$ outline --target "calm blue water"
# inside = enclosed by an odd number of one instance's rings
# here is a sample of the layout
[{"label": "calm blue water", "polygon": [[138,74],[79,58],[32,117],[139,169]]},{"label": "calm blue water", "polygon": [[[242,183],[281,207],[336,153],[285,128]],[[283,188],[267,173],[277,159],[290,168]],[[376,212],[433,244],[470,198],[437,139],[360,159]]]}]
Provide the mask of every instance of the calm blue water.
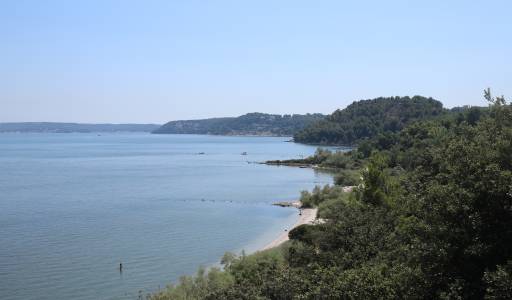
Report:
[{"label": "calm blue water", "polygon": [[[286,138],[199,136],[187,135],[110,134],[0,134],[0,299],[134,299],[140,291],[145,294],[178,279],[180,275],[194,273],[199,265],[207,266],[217,263],[225,251],[255,250],[273,240],[277,234],[296,220],[296,210],[271,206],[271,202],[297,199],[301,190],[332,182],[330,176],[307,169],[267,166],[246,162],[290,158],[311,154],[315,151],[313,147],[284,142]],[[121,261],[124,267],[121,275],[118,269]]]}]

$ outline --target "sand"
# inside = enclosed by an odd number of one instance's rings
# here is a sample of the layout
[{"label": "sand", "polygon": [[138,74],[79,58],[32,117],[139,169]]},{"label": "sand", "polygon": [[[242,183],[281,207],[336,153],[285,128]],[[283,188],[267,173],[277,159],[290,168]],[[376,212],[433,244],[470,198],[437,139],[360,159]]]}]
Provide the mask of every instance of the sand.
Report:
[{"label": "sand", "polygon": [[[302,214],[294,225],[286,230],[280,233],[275,239],[260,250],[265,250],[276,247],[285,242],[289,240],[288,233],[292,229],[304,224],[320,224],[326,221],[322,219],[317,219],[317,208],[308,208],[306,209],[302,209]],[[284,201],[286,202],[278,202],[273,204],[275,205],[285,207],[294,207],[300,209],[301,205],[301,201],[294,201],[290,202]],[[352,192],[357,186],[343,186],[343,192],[348,193]]]},{"label": "sand", "polygon": [[296,223],[285,231],[281,232],[272,242],[268,244],[260,250],[265,250],[276,247],[288,240],[289,240],[288,233],[289,231],[298,226],[305,224],[312,224],[315,222],[317,214],[317,208],[309,208],[305,209],[302,209],[302,215],[300,215]]}]

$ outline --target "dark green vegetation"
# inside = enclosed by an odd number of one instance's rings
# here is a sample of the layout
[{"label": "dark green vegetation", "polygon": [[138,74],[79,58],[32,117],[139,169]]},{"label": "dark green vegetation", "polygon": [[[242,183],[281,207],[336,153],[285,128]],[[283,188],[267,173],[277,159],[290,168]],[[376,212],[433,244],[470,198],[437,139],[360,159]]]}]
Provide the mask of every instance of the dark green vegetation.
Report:
[{"label": "dark green vegetation", "polygon": [[293,115],[275,115],[259,113],[251,113],[235,118],[217,118],[198,120],[170,121],[152,133],[167,134],[201,134],[224,135],[249,135],[272,136],[292,136],[293,134],[316,121],[323,119],[326,116],[319,114]]},{"label": "dark green vegetation", "polygon": [[80,132],[84,133],[91,132],[150,132],[158,128],[161,125],[151,124],[90,124],[68,123],[40,122],[22,122],[20,123],[0,123],[0,132],[48,132],[63,133]]},{"label": "dark green vegetation", "polygon": [[314,155],[303,159],[275,160],[265,162],[265,164],[274,165],[301,166],[330,169],[349,169],[351,170],[358,169],[362,166],[363,160],[356,155],[359,153],[352,151],[348,152],[348,156],[346,151],[339,151],[333,152],[329,150],[325,149],[319,148]]},{"label": "dark green vegetation", "polygon": [[323,120],[314,123],[295,134],[293,139],[297,142],[312,144],[347,145],[354,145],[359,141],[383,134],[398,132],[407,125],[415,121],[422,120],[438,116],[447,110],[442,108],[442,103],[431,98],[427,98],[419,96],[411,97],[401,97],[379,98],[371,100],[363,100],[352,103],[344,109],[337,110],[333,113]]},{"label": "dark green vegetation", "polygon": [[[491,106],[485,109],[464,109],[442,117],[410,124],[401,131],[367,141],[364,146],[345,153],[332,153],[320,151],[311,159],[320,164],[340,160],[350,167],[360,165],[358,186],[352,193],[346,193],[341,186],[329,186],[304,193],[302,199],[309,206],[318,206],[323,223],[315,225],[302,225],[289,232],[290,242],[279,248],[253,255],[236,257],[228,255],[223,260],[225,271],[215,270],[209,273],[200,272],[196,278],[184,278],[181,283],[155,296],[155,299],[512,299],[512,108],[502,97],[492,98],[488,89],[485,95]],[[356,172],[345,167],[344,172]]]}]

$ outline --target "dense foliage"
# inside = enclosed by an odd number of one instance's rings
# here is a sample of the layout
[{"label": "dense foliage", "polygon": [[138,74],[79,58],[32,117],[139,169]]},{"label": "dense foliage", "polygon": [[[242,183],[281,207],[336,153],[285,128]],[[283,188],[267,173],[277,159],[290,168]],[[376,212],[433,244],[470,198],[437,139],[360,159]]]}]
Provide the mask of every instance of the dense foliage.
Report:
[{"label": "dense foliage", "polygon": [[235,118],[217,118],[198,120],[172,121],[165,124],[152,133],[183,134],[202,134],[225,135],[256,135],[279,136],[291,136],[298,131],[315,122],[324,118],[322,114],[290,115],[275,115],[259,113],[251,113]]},{"label": "dense foliage", "polygon": [[289,232],[290,242],[283,247],[249,256],[228,256],[223,260],[225,271],[215,270],[209,276],[202,272],[195,278],[184,278],[181,283],[155,296],[155,299],[512,299],[512,108],[502,97],[494,98],[486,90],[486,98],[492,103],[489,109],[477,112],[465,110],[449,117],[410,124],[398,133],[389,136],[386,143],[380,143],[377,138],[361,149],[345,153],[318,152],[316,156],[326,162],[333,156],[344,155],[347,160],[363,160],[358,186],[352,193],[346,193],[341,186],[329,186],[304,193],[303,200],[310,206],[318,206],[323,223],[315,225],[302,225]]},{"label": "dense foliage", "polygon": [[379,98],[371,100],[363,100],[355,102],[341,110],[337,110],[325,119],[314,123],[295,134],[294,137],[295,142],[315,144],[353,145],[362,140],[386,133],[397,132],[412,122],[427,119],[441,114],[446,110],[443,110],[442,103],[431,98],[427,98],[419,96],[411,97],[401,97]]},{"label": "dense foliage", "polygon": [[276,160],[265,161],[265,163],[271,165],[303,166],[328,169],[337,169],[338,172],[342,169],[352,170],[360,168],[363,162],[363,160],[354,155],[359,153],[350,151],[347,153],[350,148],[348,148],[334,152],[327,149],[318,148],[314,155],[304,158],[298,159]]}]

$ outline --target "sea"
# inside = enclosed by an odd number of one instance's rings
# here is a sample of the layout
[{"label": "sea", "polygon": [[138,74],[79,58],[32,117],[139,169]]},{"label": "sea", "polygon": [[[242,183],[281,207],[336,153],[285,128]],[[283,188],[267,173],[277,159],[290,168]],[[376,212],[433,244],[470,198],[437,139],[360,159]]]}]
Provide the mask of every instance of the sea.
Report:
[{"label": "sea", "polygon": [[299,158],[313,154],[317,147],[288,142],[287,137],[236,137],[193,135],[157,135],[146,133],[1,133],[0,138],[0,299],[136,299],[165,288],[169,284],[177,282],[181,276],[194,274],[200,266],[209,267],[217,265],[225,252],[250,253],[265,246],[296,221],[298,216],[296,209],[273,206],[273,202],[298,200],[301,191],[332,183],[332,176],[312,169],[259,164],[267,160]]}]

